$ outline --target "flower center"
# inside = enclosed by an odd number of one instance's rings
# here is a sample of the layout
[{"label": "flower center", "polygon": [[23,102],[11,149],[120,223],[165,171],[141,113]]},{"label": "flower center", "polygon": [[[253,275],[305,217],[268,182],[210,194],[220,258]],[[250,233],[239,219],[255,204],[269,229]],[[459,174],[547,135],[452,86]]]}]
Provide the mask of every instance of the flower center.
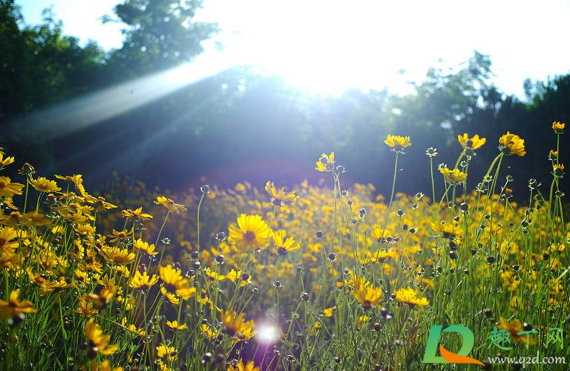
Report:
[{"label": "flower center", "polygon": [[252,231],[247,231],[244,236],[245,240],[249,241],[250,242],[254,241],[256,237],[254,232]]}]

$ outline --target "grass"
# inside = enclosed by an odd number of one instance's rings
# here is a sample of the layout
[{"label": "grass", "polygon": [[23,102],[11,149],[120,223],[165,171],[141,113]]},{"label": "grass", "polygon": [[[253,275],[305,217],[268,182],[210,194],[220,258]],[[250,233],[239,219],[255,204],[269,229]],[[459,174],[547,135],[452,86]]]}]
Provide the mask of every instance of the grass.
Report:
[{"label": "grass", "polygon": [[[214,186],[174,195],[120,179],[101,197],[92,196],[84,189],[81,176],[57,177],[57,181],[36,177],[31,166],[23,165],[19,179],[0,177],[0,194],[3,204],[0,225],[0,364],[11,370],[109,369],[140,370],[242,370],[269,369],[292,370],[392,370],[449,369],[455,365],[422,363],[431,326],[462,325],[474,333],[474,346],[468,356],[486,363],[490,357],[535,357],[563,357],[570,363],[566,330],[558,343],[553,328],[568,329],[570,299],[567,292],[569,226],[565,223],[562,187],[563,167],[551,153],[552,178],[546,194],[536,180],[529,181],[528,196],[516,195],[522,204],[513,200],[512,179],[502,168],[512,155],[524,156],[524,140],[502,136],[497,157],[479,184],[467,174],[480,139],[463,141],[455,168],[435,167],[436,150],[427,151],[431,183],[428,194],[405,195],[397,192],[398,157],[411,145],[409,138],[389,137],[386,142],[395,152],[391,197],[374,196],[374,185],[355,185],[350,189],[342,188],[343,168],[332,153],[321,157],[315,165],[325,178],[325,185],[316,187],[304,182],[288,192],[269,183],[264,192],[244,182],[224,191]],[[461,336],[445,332],[440,340],[447,350],[458,353],[462,343]],[[526,369],[567,369],[567,365],[527,364]],[[509,341],[493,343],[490,335],[505,329]],[[1,154],[2,167],[10,166],[16,159]],[[560,152],[560,128],[554,134]],[[479,369],[479,365],[457,365],[465,369]]]}]

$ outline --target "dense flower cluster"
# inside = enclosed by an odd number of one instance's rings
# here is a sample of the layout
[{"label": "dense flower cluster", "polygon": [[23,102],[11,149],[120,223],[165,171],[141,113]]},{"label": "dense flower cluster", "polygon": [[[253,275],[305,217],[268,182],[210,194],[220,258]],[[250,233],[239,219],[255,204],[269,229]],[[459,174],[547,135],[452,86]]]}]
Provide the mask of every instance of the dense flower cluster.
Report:
[{"label": "dense flower cluster", "polygon": [[[0,217],[0,327],[8,335],[0,340],[0,360],[7,369],[18,369],[23,359],[38,369],[126,370],[130,369],[191,370],[333,369],[339,364],[346,369],[422,369],[421,359],[431,324],[453,323],[484,330],[503,328],[522,346],[546,341],[540,334],[522,338],[518,333],[532,324],[537,328],[562,327],[570,302],[565,283],[567,278],[569,227],[564,222],[561,183],[565,167],[551,154],[553,177],[549,194],[542,193],[536,180],[529,183],[531,198],[523,207],[511,199],[514,191],[526,189],[500,173],[504,154],[525,155],[524,139],[508,132],[499,139],[501,151],[475,190],[466,189],[469,160],[487,139],[465,134],[457,137],[462,151],[453,170],[440,165],[441,176],[433,181],[432,200],[420,192],[413,197],[393,191],[388,203],[371,184],[342,188],[343,167],[333,153],[321,155],[315,166],[333,188],[310,186],[307,181],[288,191],[270,181],[260,190],[245,182],[225,191],[213,186],[178,194],[149,190],[144,184],[118,179],[104,195],[93,196],[85,189],[81,175],[34,178],[34,167],[24,163],[17,179],[0,175],[1,212]],[[410,137],[388,136],[384,143],[398,154],[411,147]],[[17,160],[0,152],[0,168],[7,168]],[[482,355],[484,337],[477,338],[475,358]],[[560,135],[565,125],[555,123],[552,129]],[[432,148],[427,152],[431,159],[438,153]]]}]

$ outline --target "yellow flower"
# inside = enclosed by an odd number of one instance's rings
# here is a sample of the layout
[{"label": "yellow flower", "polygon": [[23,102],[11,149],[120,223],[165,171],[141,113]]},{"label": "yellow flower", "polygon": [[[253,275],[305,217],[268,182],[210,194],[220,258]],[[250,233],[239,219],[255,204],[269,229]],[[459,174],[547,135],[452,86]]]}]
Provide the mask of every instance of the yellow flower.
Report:
[{"label": "yellow flower", "polygon": [[323,315],[328,318],[333,317],[334,313],[335,312],[337,307],[335,305],[334,307],[326,308],[323,311]]},{"label": "yellow flower", "polygon": [[178,214],[181,212],[187,211],[187,209],[184,205],[178,204],[177,204],[172,200],[168,198],[162,196],[158,196],[156,201],[153,202],[156,204],[162,205],[165,207],[170,211],[168,212],[174,212]]},{"label": "yellow flower", "polygon": [[405,148],[411,146],[410,137],[408,136],[405,137],[399,136],[388,135],[386,140],[383,142],[387,145],[392,148],[392,150],[399,153],[403,153]]},{"label": "yellow flower", "polygon": [[475,150],[483,146],[486,142],[486,138],[480,138],[479,135],[475,135],[471,138],[469,138],[467,133],[462,134],[464,135],[458,135],[458,140],[461,145],[464,149],[468,149]]},{"label": "yellow flower", "polygon": [[90,204],[94,204],[96,206],[97,210],[111,210],[116,208],[119,207],[106,201],[105,198],[101,196],[95,197],[88,195],[85,196],[87,202]]},{"label": "yellow flower", "polygon": [[242,313],[238,317],[234,311],[221,311],[221,320],[225,326],[224,332],[231,336],[235,336],[238,341],[242,341],[251,339],[257,332],[253,330],[254,324],[254,320],[248,321],[244,320],[246,314]]},{"label": "yellow flower", "polygon": [[98,312],[98,310],[93,307],[93,302],[87,302],[86,300],[82,299],[79,302],[79,308],[77,308],[74,312],[80,314],[85,317],[90,317]]},{"label": "yellow flower", "polygon": [[565,123],[555,122],[557,121],[553,122],[552,127],[553,131],[557,134],[563,134],[563,131],[565,127]]},{"label": "yellow flower", "polygon": [[106,360],[99,364],[93,360],[89,362],[89,371],[123,371],[123,367],[112,367],[109,360]]},{"label": "yellow flower", "polygon": [[157,356],[160,358],[166,358],[171,361],[175,361],[178,358],[176,349],[174,347],[170,346],[162,345],[160,345],[156,347],[157,352]]},{"label": "yellow flower", "polygon": [[376,288],[371,285],[361,286],[356,289],[352,291],[352,294],[364,309],[368,309],[378,304],[382,298],[383,294],[381,288]]},{"label": "yellow flower", "polygon": [[356,325],[358,328],[362,328],[364,326],[370,321],[370,317],[365,315],[363,315],[358,317]]},{"label": "yellow flower", "polygon": [[391,232],[385,229],[383,230],[379,228],[375,228],[372,232],[371,235],[374,239],[380,242],[388,242],[392,240],[391,233]]},{"label": "yellow flower", "polygon": [[251,283],[251,277],[249,274],[245,274],[241,271],[237,271],[233,269],[224,277],[230,281],[235,284],[236,282],[240,281],[240,287],[246,286],[247,284]]},{"label": "yellow flower", "polygon": [[295,194],[296,191],[286,192],[285,188],[281,188],[277,190],[273,182],[268,181],[265,186],[265,190],[271,197],[271,201],[274,205],[278,206],[282,206],[286,202],[293,202],[295,201],[300,197]]},{"label": "yellow flower", "polygon": [[17,237],[17,231],[10,227],[4,227],[0,232],[0,253],[7,253],[11,255],[14,254],[15,250],[19,245],[18,241],[14,241]]},{"label": "yellow flower", "polygon": [[14,195],[22,195],[22,189],[25,185],[18,183],[11,183],[11,179],[7,177],[3,176],[0,176],[0,197],[11,197]]},{"label": "yellow flower", "polygon": [[106,306],[115,293],[115,289],[110,289],[104,288],[106,289],[101,290],[100,294],[92,294],[94,293],[84,295],[79,298],[82,300],[88,301],[94,304],[97,309],[100,309]]},{"label": "yellow flower", "polygon": [[248,250],[252,250],[256,248],[261,248],[266,246],[269,239],[271,230],[267,224],[262,219],[260,215],[251,215],[241,214],[237,220],[237,226],[232,224],[229,228],[229,242],[234,244],[241,248]]},{"label": "yellow flower", "polygon": [[180,304],[180,300],[179,297],[175,294],[169,292],[163,287],[161,287],[160,290],[163,295],[167,298],[169,302],[175,306],[177,306]]},{"label": "yellow flower", "polygon": [[260,368],[255,366],[254,362],[252,361],[244,365],[244,363],[242,359],[240,359],[237,365],[238,366],[229,365],[228,370],[229,371],[260,371]]},{"label": "yellow flower", "polygon": [[37,312],[37,309],[34,308],[32,302],[28,300],[23,301],[19,301],[19,295],[20,289],[11,291],[9,296],[9,300],[7,301],[0,300],[0,318],[5,319],[12,318],[20,314]]},{"label": "yellow flower", "polygon": [[83,185],[83,181],[82,176],[81,174],[76,174],[72,176],[67,176],[55,175],[55,178],[58,179],[74,183],[75,186],[77,190],[80,194],[81,196],[85,197],[87,194]]},{"label": "yellow flower", "polygon": [[4,153],[0,152],[0,169],[1,169],[13,163],[15,159],[13,158],[15,157],[8,157],[4,158]]},{"label": "yellow flower", "polygon": [[184,330],[188,328],[187,324],[179,324],[177,320],[173,320],[175,321],[168,321],[166,322],[167,326],[171,328],[173,330],[177,330],[179,331]]},{"label": "yellow flower", "polygon": [[353,273],[350,274],[350,279],[344,281],[344,284],[341,283],[341,287],[348,286],[350,289],[355,290],[360,290],[365,288],[370,285],[370,282],[364,277],[359,277]]},{"label": "yellow flower", "polygon": [[30,179],[29,181],[30,183],[37,191],[45,193],[50,192],[57,192],[61,190],[61,188],[57,186],[57,183],[44,177],[41,177],[37,179]]},{"label": "yellow flower", "polygon": [[407,303],[410,307],[419,306],[421,307],[429,305],[429,301],[425,298],[418,298],[418,292],[411,288],[402,288],[395,292],[396,297],[396,301],[400,303]]},{"label": "yellow flower", "polygon": [[126,249],[121,249],[117,247],[108,247],[101,249],[101,253],[106,260],[111,263],[122,265],[130,264],[134,261],[136,257],[134,253],[130,252]]},{"label": "yellow flower", "polygon": [[208,267],[206,267],[204,272],[209,279],[213,281],[221,281],[225,279],[226,277],[223,275],[213,271]]},{"label": "yellow flower", "polygon": [[147,255],[152,256],[157,255],[158,253],[155,249],[155,245],[144,241],[142,239],[138,239],[133,243],[133,247],[136,249],[144,251]]},{"label": "yellow flower", "polygon": [[94,226],[90,224],[84,223],[86,224],[80,224],[76,225],[75,230],[77,233],[82,234],[88,236],[93,236],[96,230]]},{"label": "yellow flower", "polygon": [[137,219],[142,221],[149,220],[153,218],[153,216],[147,213],[143,213],[142,211],[142,207],[140,207],[134,210],[129,209],[123,210],[121,211],[123,219],[124,218],[130,218]]},{"label": "yellow flower", "polygon": [[300,244],[295,242],[295,240],[291,237],[285,239],[285,231],[279,231],[277,232],[272,232],[271,234],[274,244],[277,249],[277,253],[282,256],[286,256],[289,252],[299,250],[300,248]]},{"label": "yellow flower", "polygon": [[146,331],[145,331],[142,329],[137,328],[134,324],[128,324],[130,325],[126,326],[128,320],[125,316],[121,321],[121,325],[124,327],[129,331],[141,337],[146,336]]},{"label": "yellow flower", "polygon": [[508,132],[502,136],[499,140],[501,150],[508,154],[513,154],[523,157],[526,153],[524,144],[524,140],[517,135]]},{"label": "yellow flower", "polygon": [[99,325],[95,323],[92,317],[87,323],[84,330],[84,336],[89,340],[91,348],[97,348],[98,352],[104,355],[110,355],[115,353],[118,349],[118,345],[109,345],[110,339],[110,335],[105,335]]},{"label": "yellow flower", "polygon": [[463,229],[456,223],[442,223],[444,224],[437,222],[439,223],[431,223],[431,227],[436,231],[442,233],[442,234],[444,238],[454,238],[460,236],[461,236]]},{"label": "yellow flower", "polygon": [[41,285],[40,294],[42,296],[50,292],[63,290],[69,288],[72,284],[67,282],[65,278],[60,276],[59,280],[53,281],[55,282],[46,281]]},{"label": "yellow flower", "polygon": [[[510,335],[510,339],[526,344],[527,342],[527,334],[517,334],[523,331],[523,327],[521,323],[518,319],[514,319],[514,320],[510,322],[506,319],[501,316],[499,322],[500,328],[506,330]],[[537,343],[537,339],[531,336],[529,338],[529,345],[533,345]]]},{"label": "yellow flower", "polygon": [[179,270],[174,268],[170,265],[165,266],[160,266],[159,271],[160,277],[164,283],[161,291],[173,304],[177,305],[180,301],[172,294],[174,293],[186,300],[193,296],[195,292],[195,288],[190,286],[190,281],[182,277],[182,272]]},{"label": "yellow flower", "polygon": [[124,240],[126,240],[130,239],[133,234],[133,229],[129,230],[123,229],[125,230],[120,231],[116,231],[114,228],[112,231],[112,236],[109,236],[109,241],[112,243],[118,243]]},{"label": "yellow flower", "polygon": [[334,153],[334,151],[327,155],[324,152],[316,163],[316,167],[315,169],[320,172],[330,171],[334,166],[335,162]]},{"label": "yellow flower", "polygon": [[555,164],[553,167],[553,174],[557,177],[558,177],[562,178],[564,175],[564,165],[562,164]]},{"label": "yellow flower", "polygon": [[209,339],[214,340],[218,337],[218,333],[210,328],[207,324],[202,324],[200,328],[201,332],[209,338]]},{"label": "yellow flower", "polygon": [[129,283],[129,286],[134,289],[141,290],[147,290],[151,287],[158,282],[159,278],[155,275],[149,276],[146,271],[141,274],[137,269],[135,274]]},{"label": "yellow flower", "polygon": [[451,184],[455,184],[453,185],[459,184],[465,181],[467,177],[467,174],[463,172],[456,168],[452,170],[444,167],[440,168],[440,173],[444,176],[445,180]]}]

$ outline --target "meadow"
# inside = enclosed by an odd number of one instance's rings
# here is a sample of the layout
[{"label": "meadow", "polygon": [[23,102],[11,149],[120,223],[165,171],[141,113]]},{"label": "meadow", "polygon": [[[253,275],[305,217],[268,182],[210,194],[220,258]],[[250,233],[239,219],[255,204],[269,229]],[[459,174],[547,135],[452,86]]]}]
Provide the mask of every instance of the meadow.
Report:
[{"label": "meadow", "polygon": [[[525,360],[493,366],[498,357],[535,357],[538,351],[545,362],[558,357],[570,362],[569,330],[570,298],[566,289],[568,281],[570,227],[564,215],[564,165],[558,161],[565,124],[552,123],[552,151],[544,154],[544,166],[551,168],[551,179],[517,179],[517,187],[512,186],[517,174],[509,174],[508,164],[513,158],[526,156],[525,140],[510,132],[491,139],[468,134],[458,136],[456,164],[437,164],[437,149],[428,147],[421,161],[431,178],[430,192],[407,195],[398,192],[399,160],[414,142],[414,137],[389,135],[383,144],[392,150],[391,156],[378,161],[393,161],[394,173],[384,176],[391,185],[391,194],[377,195],[373,184],[344,185],[342,159],[329,152],[315,159],[315,169],[324,179],[318,185],[304,182],[288,190],[269,180],[263,190],[243,182],[228,190],[209,185],[176,194],[119,177],[100,195],[84,189],[82,175],[37,176],[33,166],[2,152],[0,163],[3,173],[17,166],[17,176],[0,175],[1,218],[0,225],[0,362],[6,370],[347,370],[388,370],[522,368],[545,370],[568,369],[568,364],[524,364]],[[461,363],[455,358],[467,339],[444,331],[439,340],[457,364],[426,362],[429,333],[437,326],[461,325],[474,334],[469,359],[485,364]],[[470,163],[482,145],[499,148],[481,180],[469,178]],[[433,348],[438,357],[445,351]]]}]

